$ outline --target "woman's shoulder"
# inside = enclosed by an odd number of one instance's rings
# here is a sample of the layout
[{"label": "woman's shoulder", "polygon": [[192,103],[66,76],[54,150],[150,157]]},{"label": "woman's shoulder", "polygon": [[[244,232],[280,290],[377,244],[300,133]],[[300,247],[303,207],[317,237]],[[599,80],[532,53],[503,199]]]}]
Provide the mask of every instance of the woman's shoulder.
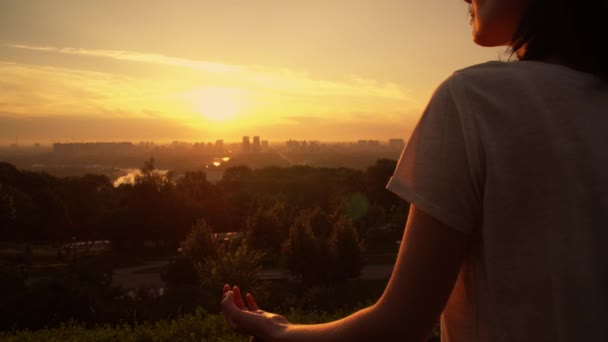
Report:
[{"label": "woman's shoulder", "polygon": [[454,72],[454,73],[458,74],[467,73],[488,72],[489,71],[504,70],[511,67],[515,66],[519,61],[489,61],[481,63],[465,67]]},{"label": "woman's shoulder", "polygon": [[511,78],[516,75],[518,70],[527,67],[520,62],[510,61],[507,62],[503,61],[489,61],[460,69],[456,71],[449,77],[451,82],[473,82],[496,81],[499,79],[505,80]]},{"label": "woman's shoulder", "polygon": [[455,71],[441,83],[435,90],[434,97],[453,96],[457,94],[461,94],[463,90],[467,89],[471,90],[477,88],[481,90],[486,91],[499,86],[504,88],[506,78],[512,78],[512,69],[515,63],[514,62],[490,61],[483,63],[474,65]]},{"label": "woman's shoulder", "polygon": [[560,64],[538,61],[527,60],[523,61],[491,61],[474,65],[456,71],[449,77],[457,80],[453,82],[476,83],[486,86],[493,84],[501,84],[503,87],[511,81],[516,81],[519,85],[523,81],[539,82],[544,82],[548,79],[554,79],[558,78],[572,80],[588,81],[593,75],[582,72]]},{"label": "woman's shoulder", "polygon": [[547,63],[530,63],[519,61],[490,61],[484,63],[473,65],[453,72],[442,84],[443,87],[449,88],[451,95],[460,98],[468,96],[481,96],[486,98],[499,97],[504,97],[509,94],[516,95],[528,88],[525,84],[535,83],[546,78],[551,78],[555,70],[550,70],[551,66],[537,65]]},{"label": "woman's shoulder", "polygon": [[576,70],[564,65],[538,61],[492,61],[471,66],[455,71],[437,88],[432,100],[442,101],[448,100],[460,108],[470,107],[473,103],[478,108],[486,105],[494,110],[500,108],[509,111],[514,106],[520,106],[527,101],[531,103],[545,103],[550,104],[554,99],[563,95],[571,97],[578,96],[582,98],[588,97],[592,90],[600,89],[603,97],[607,88],[598,88],[599,79],[593,75]]},{"label": "woman's shoulder", "polygon": [[478,106],[484,103],[489,103],[493,105],[500,103],[510,103],[514,99],[520,99],[526,97],[530,87],[524,85],[534,78],[529,76],[529,66],[516,62],[490,61],[461,69],[454,72],[441,83],[436,89],[431,99],[431,102],[447,104],[451,104],[456,107],[462,109],[469,107],[471,103],[475,102]]}]

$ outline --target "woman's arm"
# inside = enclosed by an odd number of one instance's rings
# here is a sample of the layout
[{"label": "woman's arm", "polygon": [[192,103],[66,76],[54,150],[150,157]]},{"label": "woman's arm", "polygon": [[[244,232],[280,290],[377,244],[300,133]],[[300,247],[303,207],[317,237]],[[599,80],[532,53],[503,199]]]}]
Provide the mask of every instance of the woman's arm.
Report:
[{"label": "woman's arm", "polygon": [[234,322],[242,331],[261,337],[265,341],[368,341],[374,339],[397,339],[409,341],[422,341],[427,338],[438,319],[448,299],[462,263],[468,249],[468,235],[459,232],[442,223],[411,205],[410,212],[404,235],[392,276],[381,298],[373,305],[342,319],[330,323],[309,325],[290,324],[283,317],[259,310],[249,294],[246,298],[252,309],[252,302],[255,310],[247,311],[231,291],[222,303],[227,320]]}]

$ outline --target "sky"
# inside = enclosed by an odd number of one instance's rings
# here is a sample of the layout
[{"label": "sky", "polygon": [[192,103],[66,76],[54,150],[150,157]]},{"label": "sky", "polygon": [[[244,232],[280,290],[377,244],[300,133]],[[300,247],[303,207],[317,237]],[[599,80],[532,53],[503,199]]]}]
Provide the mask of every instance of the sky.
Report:
[{"label": "sky", "polygon": [[289,139],[312,139],[326,141],[402,138],[407,139],[437,85],[454,71],[470,65],[498,59],[505,49],[476,47],[472,41],[466,2],[453,0],[221,0],[0,0],[0,143],[15,143],[89,141],[213,141],[217,139],[236,142],[244,135],[258,135],[273,142]]}]

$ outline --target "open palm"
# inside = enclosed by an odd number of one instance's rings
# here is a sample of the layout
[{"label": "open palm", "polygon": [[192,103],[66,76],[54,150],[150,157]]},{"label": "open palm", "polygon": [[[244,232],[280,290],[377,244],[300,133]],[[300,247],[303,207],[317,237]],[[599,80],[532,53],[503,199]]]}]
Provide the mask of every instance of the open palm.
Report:
[{"label": "open palm", "polygon": [[238,286],[231,287],[227,283],[223,289],[223,297],[221,306],[224,317],[231,327],[237,331],[263,339],[270,339],[280,333],[289,323],[286,318],[280,315],[264,311],[259,308],[254,298],[251,294],[247,293],[245,297],[248,306],[246,306]]}]

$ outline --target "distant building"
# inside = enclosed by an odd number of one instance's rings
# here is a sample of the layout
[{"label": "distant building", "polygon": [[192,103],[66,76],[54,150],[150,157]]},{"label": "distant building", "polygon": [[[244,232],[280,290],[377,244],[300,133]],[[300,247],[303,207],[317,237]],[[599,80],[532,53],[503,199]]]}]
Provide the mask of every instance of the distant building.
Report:
[{"label": "distant building", "polygon": [[262,140],[261,142],[261,146],[262,150],[267,150],[269,146],[269,144],[268,140]]},{"label": "distant building", "polygon": [[310,140],[308,141],[304,140],[300,141],[290,139],[290,140],[286,142],[287,149],[291,152],[316,152],[320,151],[321,147],[321,143],[317,140]]},{"label": "distant building", "polygon": [[150,142],[140,141],[136,146],[141,149],[151,149],[155,147],[155,143],[154,142]]},{"label": "distant building", "polygon": [[393,139],[389,139],[389,147],[392,149],[402,149],[405,145],[405,143],[403,139],[399,138],[395,138]]},{"label": "distant building", "polygon": [[253,142],[252,151],[258,153],[256,152],[260,152],[261,148],[260,141],[260,137],[258,136],[254,136],[253,138]]},{"label": "distant building", "polygon": [[378,140],[367,140],[361,139],[363,140],[358,140],[356,143],[357,147],[364,148],[378,148],[380,145],[380,141]]},{"label": "distant building", "polygon": [[222,154],[224,150],[224,146],[223,140],[219,139],[221,140],[216,140],[215,146],[216,152],[216,153],[221,154]]},{"label": "distant building", "polygon": [[286,142],[286,145],[289,150],[297,150],[299,147],[299,142],[295,140],[291,140],[290,138],[290,140]]},{"label": "distant building", "polygon": [[204,151],[206,146],[204,142],[196,142],[195,144],[194,142],[193,149],[195,149],[197,151]]},{"label": "distant building", "polygon": [[53,152],[58,153],[76,153],[80,154],[97,153],[121,153],[133,151],[135,147],[131,142],[98,142],[94,143],[53,143]]},{"label": "distant building", "polygon": [[250,141],[249,136],[243,136],[242,141],[242,150],[244,153],[248,153],[251,152],[251,145]]},{"label": "distant building", "polygon": [[227,145],[228,153],[232,153],[233,151],[237,151],[241,149],[242,148],[242,144],[237,142],[233,142],[235,143],[228,143]]}]

